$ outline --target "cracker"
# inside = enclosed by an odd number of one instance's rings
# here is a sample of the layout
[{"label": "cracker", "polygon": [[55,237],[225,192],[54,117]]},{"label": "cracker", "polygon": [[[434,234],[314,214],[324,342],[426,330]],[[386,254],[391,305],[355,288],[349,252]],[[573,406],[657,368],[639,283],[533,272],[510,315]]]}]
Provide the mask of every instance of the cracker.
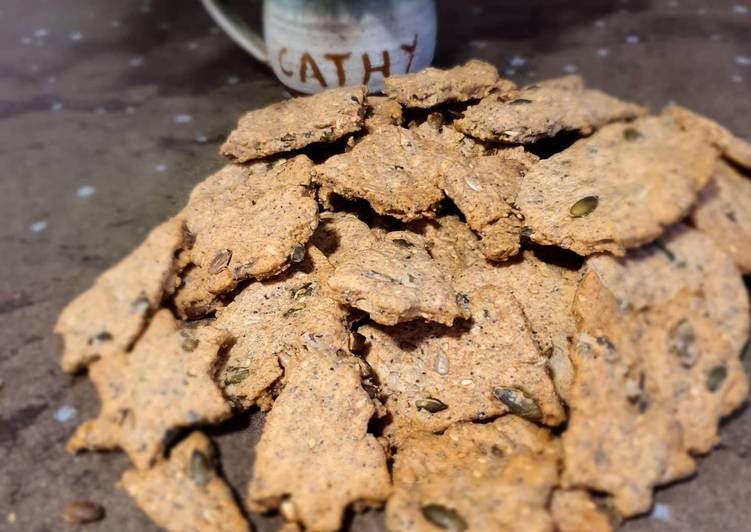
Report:
[{"label": "cracker", "polygon": [[469,318],[461,297],[427,252],[424,239],[412,232],[392,232],[376,241],[372,246],[360,253],[351,255],[337,266],[328,283],[334,298],[340,302],[368,312],[373,320],[380,324],[391,325],[420,318],[445,324],[450,326],[456,318]]},{"label": "cracker", "polygon": [[690,217],[695,227],[712,238],[715,243],[732,258],[742,273],[751,273],[751,179],[726,162],[717,160],[712,180],[701,192],[698,204]]},{"label": "cracker", "polygon": [[579,532],[583,531],[594,532],[611,532],[615,529],[607,514],[601,511],[586,491],[582,490],[556,490],[553,494],[550,509],[555,522],[556,530],[560,532]]},{"label": "cracker", "polygon": [[604,251],[620,255],[628,248],[639,246],[658,237],[665,227],[677,222],[689,212],[700,190],[710,178],[716,157],[715,149],[705,143],[699,132],[684,129],[668,116],[642,118],[630,124],[611,124],[586,139],[579,140],[566,150],[538,163],[525,175],[517,201],[532,240],[543,245],[557,245],[583,255]]},{"label": "cracker", "polygon": [[701,295],[684,290],[668,301],[644,311],[640,317],[638,339],[638,345],[644,357],[645,368],[657,384],[657,396],[655,400],[667,405],[672,414],[682,427],[684,448],[693,453],[707,453],[719,442],[718,427],[721,418],[730,414],[742,404],[748,395],[748,383],[738,353],[727,336],[710,320],[704,317],[701,306]]},{"label": "cracker", "polygon": [[312,163],[306,156],[298,156],[275,167],[266,174],[251,174],[248,180],[234,188],[224,201],[211,203],[209,208],[189,210],[187,221],[188,230],[196,237],[191,252],[191,262],[202,271],[205,290],[213,294],[219,294],[233,290],[241,282],[248,279],[262,279],[278,274],[295,261],[301,260],[304,246],[316,228],[318,221],[318,205],[309,186]]},{"label": "cracker", "polygon": [[564,413],[546,369],[545,359],[539,351],[519,303],[503,287],[485,286],[467,294],[473,320],[448,328],[440,325],[416,322],[389,328],[366,325],[358,330],[370,341],[370,348],[365,357],[377,376],[394,422],[385,429],[391,439],[398,441],[416,431],[440,432],[458,421],[483,420],[513,411],[548,425],[556,425],[564,419]]},{"label": "cracker", "polygon": [[383,92],[406,107],[415,108],[430,108],[444,103],[465,102],[470,100],[483,98],[495,90],[506,92],[513,90],[515,86],[512,82],[500,79],[497,70],[493,65],[477,60],[471,60],[463,65],[447,70],[429,67],[416,73],[390,76],[385,80]]},{"label": "cracker", "polygon": [[104,358],[92,364],[89,369],[89,375],[100,397],[101,407],[98,417],[80,425],[68,443],[69,451],[122,448],[138,469],[147,469],[160,457],[165,447],[165,440],[173,430],[201,423],[217,423],[231,416],[231,409],[212,379],[213,368],[217,361],[218,352],[227,339],[225,334],[207,326],[199,326],[194,329],[181,329],[168,310],[159,310],[131,353]]},{"label": "cracker", "polygon": [[237,126],[220,149],[222,154],[240,163],[280,153],[290,152],[318,142],[330,142],[361,129],[364,122],[365,109],[364,104],[366,91],[364,86],[332,89],[309,97],[295,98],[271,105],[262,109],[249,112],[240,119]]},{"label": "cracker", "polygon": [[504,150],[495,155],[468,159],[458,158],[447,161],[442,170],[442,187],[447,196],[451,198],[464,215],[468,224],[481,237],[481,248],[486,258],[497,261],[505,260],[519,252],[523,217],[515,207],[516,198],[524,175],[536,160],[535,156],[528,154],[521,147],[509,150]]},{"label": "cracker", "polygon": [[562,483],[563,488],[588,488],[611,495],[613,505],[620,515],[627,517],[642,513],[650,509],[653,487],[690,474],[694,468],[693,460],[684,452],[680,426],[663,403],[657,401],[654,378],[646,371],[638,350],[631,341],[629,327],[620,311],[615,297],[604,287],[595,274],[590,272],[584,278],[577,292],[573,308],[579,328],[571,353],[576,372],[569,396],[569,423],[562,437],[564,460]]},{"label": "cracker", "polygon": [[698,308],[729,340],[735,353],[740,353],[749,335],[749,298],[740,273],[730,258],[716,246],[710,238],[695,230],[683,225],[678,225],[668,231],[653,245],[630,251],[624,258],[616,258],[604,255],[589,258],[585,264],[588,269],[597,273],[602,282],[616,297],[622,307],[639,311],[669,301],[682,291],[687,290],[696,295]]},{"label": "cracker", "polygon": [[286,370],[287,383],[267,417],[261,438],[255,449],[256,457],[247,497],[248,506],[256,512],[282,507],[286,520],[301,522],[308,530],[336,530],[340,528],[345,507],[354,502],[377,504],[389,497],[391,489],[384,450],[367,430],[368,423],[375,411],[372,401],[362,388],[359,365],[351,355],[322,351],[291,361]]},{"label": "cracker", "polygon": [[466,110],[463,117],[455,122],[455,127],[460,131],[483,140],[519,144],[530,143],[565,132],[576,132],[588,134],[609,123],[633,118],[646,114],[646,109],[637,105],[619,100],[598,90],[585,89],[578,75],[557,80],[552,80],[527,87],[512,93],[493,94]]},{"label": "cracker", "polygon": [[467,293],[486,285],[493,285],[509,290],[520,304],[529,323],[536,342],[542,354],[547,358],[558,395],[563,399],[567,399],[573,378],[573,369],[568,354],[571,338],[575,335],[576,326],[571,310],[579,280],[578,272],[539,260],[532,251],[525,251],[519,258],[497,265],[486,263],[477,263],[472,267],[465,268],[460,279],[456,284],[459,289]]},{"label": "cracker", "polygon": [[481,252],[478,238],[465,223],[455,216],[445,216],[432,220],[422,220],[409,225],[409,230],[423,236],[428,252],[435,262],[439,269],[453,281],[460,279],[466,269],[474,265],[486,263]]},{"label": "cracker", "polygon": [[133,469],[125,472],[121,481],[125,490],[157,525],[169,531],[180,532],[245,532],[251,530],[236,503],[229,487],[217,473],[214,466],[215,454],[209,439],[200,432],[194,432],[171,450],[169,460],[159,460],[152,469],[141,471]]},{"label": "cracker", "polygon": [[546,508],[549,495],[557,481],[557,446],[548,431],[513,415],[507,415],[489,424],[460,423],[449,427],[443,435],[418,434],[408,439],[396,455],[393,471],[395,491],[388,503],[386,511],[386,523],[388,530],[432,531],[441,528],[452,530],[479,530],[509,531],[522,529],[533,531],[553,531],[552,519]]},{"label": "cracker", "polygon": [[417,134],[428,141],[444,146],[448,153],[462,154],[465,157],[477,157],[485,155],[493,155],[498,151],[496,147],[481,142],[459,132],[449,123],[448,124],[441,113],[431,113],[425,122],[416,126],[411,125],[411,129]]},{"label": "cracker", "polygon": [[161,303],[162,299],[174,289],[174,276],[178,267],[175,254],[185,243],[185,234],[182,218],[176,217],[155,228],[137,248],[117,264],[101,275],[90,288],[68,304],[59,317],[54,330],[63,337],[64,349],[61,362],[64,370],[71,373],[82,370],[98,358],[127,351],[142,332],[149,317]]},{"label": "cracker", "polygon": [[700,131],[707,141],[714,144],[724,157],[736,164],[747,169],[751,170],[751,143],[738,137],[716,122],[706,117],[700,115],[683,107],[675,105],[665,109],[663,113],[674,118],[688,129],[694,129]]},{"label": "cracker", "polygon": [[290,359],[323,349],[335,352],[339,349],[346,349],[349,339],[345,311],[323,292],[330,267],[325,258],[316,248],[310,247],[305,261],[284,275],[269,281],[253,283],[244,290],[225,308],[218,313],[215,327],[226,330],[235,340],[217,374],[217,380],[227,396],[244,407],[248,407],[259,399],[260,395],[282,376],[282,367],[287,365]]},{"label": "cracker", "polygon": [[387,126],[363,138],[350,152],[331,157],[324,163],[316,168],[315,181],[343,197],[351,199],[361,198],[369,202],[376,212],[408,221],[423,217],[432,217],[439,203],[443,198],[443,193],[438,185],[440,166],[444,155],[440,146],[426,140],[409,130],[395,126]]},{"label": "cracker", "polygon": [[401,126],[403,123],[403,114],[401,105],[397,102],[387,97],[381,96],[368,96],[366,101],[367,107],[367,112],[365,118],[364,129],[369,133],[375,132],[385,126]]},{"label": "cracker", "polygon": [[376,242],[376,237],[367,224],[353,214],[345,213],[326,212],[321,214],[318,227],[311,239],[311,243],[324,253],[331,264],[337,266],[349,257],[359,256]]}]

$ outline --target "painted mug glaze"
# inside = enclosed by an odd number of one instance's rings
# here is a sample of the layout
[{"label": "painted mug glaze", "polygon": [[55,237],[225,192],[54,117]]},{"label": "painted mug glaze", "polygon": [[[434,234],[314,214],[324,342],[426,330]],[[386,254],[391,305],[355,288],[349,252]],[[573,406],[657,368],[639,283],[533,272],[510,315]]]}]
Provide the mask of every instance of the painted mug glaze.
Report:
[{"label": "painted mug glaze", "polygon": [[435,0],[263,0],[263,37],[252,29],[228,8],[223,0],[203,0],[204,5],[215,20],[234,41],[259,60],[268,64],[282,83],[294,91],[309,94],[339,86],[365,84],[371,92],[381,91],[385,77],[420,70],[431,64],[435,50],[437,30]]}]

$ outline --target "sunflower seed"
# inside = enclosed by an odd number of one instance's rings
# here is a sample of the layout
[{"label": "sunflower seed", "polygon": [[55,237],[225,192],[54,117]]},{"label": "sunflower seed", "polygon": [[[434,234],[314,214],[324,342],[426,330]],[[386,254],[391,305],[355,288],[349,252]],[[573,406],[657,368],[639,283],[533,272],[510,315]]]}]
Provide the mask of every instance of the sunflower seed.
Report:
[{"label": "sunflower seed", "polygon": [[514,388],[497,387],[493,389],[493,396],[505,405],[511,413],[515,414],[533,421],[538,420],[542,417],[541,409],[535,401],[522,391]]},{"label": "sunflower seed", "polygon": [[576,217],[583,217],[588,215],[592,213],[597,207],[599,203],[599,199],[598,196],[586,196],[575,203],[571,206],[570,211],[571,216]]},{"label": "sunflower seed", "polygon": [[633,142],[643,138],[643,134],[637,130],[633,128],[626,128],[623,132],[624,139],[629,142]]},{"label": "sunflower seed", "polygon": [[225,269],[228,265],[230,261],[232,254],[231,250],[225,249],[218,252],[214,257],[210,263],[208,268],[208,272],[213,275],[218,273]]},{"label": "sunflower seed", "polygon": [[448,406],[441,401],[434,398],[428,397],[429,398],[419,399],[415,401],[415,405],[418,410],[425,410],[431,413],[435,413],[439,412],[448,408]]},{"label": "sunflower seed", "polygon": [[518,98],[509,102],[509,105],[524,105],[533,103],[531,100],[522,98]]},{"label": "sunflower seed", "polygon": [[405,249],[414,247],[414,245],[405,239],[397,238],[398,239],[393,239],[391,242],[395,245],[402,248],[406,248]]},{"label": "sunflower seed", "polygon": [[294,263],[298,263],[302,262],[305,256],[305,248],[299,245],[294,247],[291,253],[290,260]]},{"label": "sunflower seed", "polygon": [[438,504],[431,504],[423,506],[421,510],[424,517],[432,524],[442,529],[454,532],[460,532],[466,530],[468,526],[465,520],[454,510]]},{"label": "sunflower seed", "polygon": [[104,516],[105,512],[102,506],[92,501],[86,500],[78,500],[68,503],[65,507],[63,513],[63,518],[65,522],[72,524],[85,524],[101,520]]},{"label": "sunflower seed", "polygon": [[686,367],[692,367],[698,358],[699,354],[696,344],[695,332],[691,324],[685,318],[670,329],[669,336],[669,351],[679,358],[681,364]]},{"label": "sunflower seed", "polygon": [[187,352],[190,352],[194,351],[199,344],[199,340],[198,340],[194,338],[185,338],[182,343],[181,346],[182,349]]},{"label": "sunflower seed", "polygon": [[112,335],[109,331],[104,330],[96,334],[89,339],[89,344],[109,342],[114,339]]},{"label": "sunflower seed", "polygon": [[443,353],[438,353],[435,358],[435,370],[438,374],[443,375],[448,374],[449,370],[449,361],[447,356]]},{"label": "sunflower seed", "polygon": [[190,462],[189,477],[197,486],[202,487],[206,486],[209,483],[211,474],[211,466],[208,457],[198,449],[195,449],[191,456]]},{"label": "sunflower seed", "polygon": [[237,384],[241,382],[246,379],[249,375],[249,371],[247,368],[237,367],[228,367],[225,371],[225,377],[224,382],[225,386]]},{"label": "sunflower seed", "polygon": [[711,368],[707,375],[706,384],[707,389],[711,392],[714,392],[720,389],[728,374],[727,368],[724,364],[720,364]]}]

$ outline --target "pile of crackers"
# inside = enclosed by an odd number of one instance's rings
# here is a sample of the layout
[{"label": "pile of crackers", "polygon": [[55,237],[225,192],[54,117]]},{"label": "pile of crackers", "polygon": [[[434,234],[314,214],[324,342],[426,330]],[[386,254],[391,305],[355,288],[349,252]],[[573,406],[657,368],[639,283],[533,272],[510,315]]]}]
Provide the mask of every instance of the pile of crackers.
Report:
[{"label": "pile of crackers", "polygon": [[244,501],[250,512],[281,512],[288,530],[340,530],[346,514],[384,506],[387,530],[607,531],[626,518],[650,511],[653,488],[693,474],[696,458],[718,444],[718,422],[744,402],[749,387],[739,358],[749,333],[749,301],[741,273],[751,271],[751,146],[710,120],[674,105],[653,116],[641,107],[585,87],[578,76],[563,77],[520,88],[501,78],[491,65],[474,60],[450,70],[432,69],[387,79],[383,96],[367,96],[364,87],[344,88],[282,102],[244,115],[220,151],[232,161],[196,187],[183,211],[152,231],[143,243],[65,309],[56,326],[65,343],[62,367],[70,373],[86,369],[102,400],[99,416],[80,425],[68,444],[69,451],[122,449],[134,466],[122,476],[122,486],[157,524],[169,530],[248,531],[247,516],[220,475],[210,440],[199,431],[254,407],[267,412]]}]

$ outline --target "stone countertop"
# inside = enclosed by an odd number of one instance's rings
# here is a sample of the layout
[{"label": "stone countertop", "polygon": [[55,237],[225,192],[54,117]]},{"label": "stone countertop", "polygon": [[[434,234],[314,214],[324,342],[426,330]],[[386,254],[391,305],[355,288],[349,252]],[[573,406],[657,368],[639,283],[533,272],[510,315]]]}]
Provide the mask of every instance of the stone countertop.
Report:
[{"label": "stone countertop", "polygon": [[[72,498],[90,498],[105,505],[108,517],[87,530],[147,531],[156,529],[115,484],[128,461],[121,453],[67,456],[63,445],[77,423],[97,413],[97,398],[87,378],[63,376],[57,364],[61,343],[50,330],[63,304],[89,285],[99,273],[131,250],[153,226],[178,210],[195,184],[223,163],[216,149],[241,113],[283,98],[284,92],[267,69],[251,60],[216,28],[196,0],[113,1],[97,0],[6,0],[0,4],[0,212],[4,223],[0,228],[0,530],[41,532],[61,529],[61,507]],[[475,56],[492,62],[511,79],[523,83],[567,73],[580,72],[590,85],[657,109],[676,101],[716,119],[746,138],[751,138],[751,0],[588,0],[468,1],[439,1],[440,36],[436,64],[448,66]],[[654,513],[625,525],[625,531],[746,531],[751,520],[751,414],[747,409],[725,425],[722,446],[700,463],[698,478],[658,491]],[[246,481],[263,414],[253,412],[209,432],[222,450],[227,478],[241,492]],[[377,515],[355,518],[350,530],[380,530]],[[258,530],[271,530],[278,521],[252,516]]]}]

